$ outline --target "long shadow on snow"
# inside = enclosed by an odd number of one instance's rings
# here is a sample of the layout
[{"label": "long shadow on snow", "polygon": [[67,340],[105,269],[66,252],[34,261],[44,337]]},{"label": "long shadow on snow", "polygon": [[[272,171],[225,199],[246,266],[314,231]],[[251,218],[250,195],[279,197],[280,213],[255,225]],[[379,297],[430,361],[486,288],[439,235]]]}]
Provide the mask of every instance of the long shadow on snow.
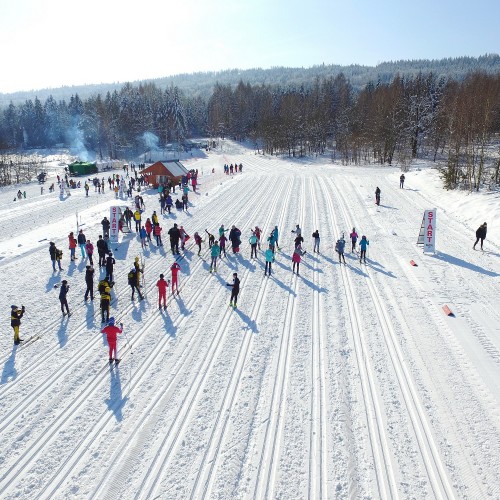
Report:
[{"label": "long shadow on snow", "polygon": [[174,325],[167,311],[161,310],[160,313],[163,318],[164,322],[165,330],[168,335],[173,338],[175,338],[177,329]]},{"label": "long shadow on snow", "polygon": [[54,285],[59,284],[61,280],[60,275],[59,273],[58,275],[50,277],[46,285],[46,292],[49,292],[54,289]]},{"label": "long shadow on snow", "polygon": [[117,366],[110,365],[110,395],[109,399],[106,399],[105,402],[111,412],[112,411],[117,421],[119,422],[123,420],[122,410],[128,399],[127,397],[123,398],[119,371]]},{"label": "long shadow on snow", "polygon": [[16,379],[18,374],[15,365],[15,358],[17,351],[17,345],[14,345],[10,356],[6,362],[5,362],[0,381],[0,384],[5,384]]},{"label": "long shadow on snow", "polygon": [[66,344],[68,339],[67,332],[67,328],[69,319],[68,316],[63,316],[61,320],[61,324],[57,333],[58,338],[59,342],[60,348],[64,347]]},{"label": "long shadow on snow", "polygon": [[374,270],[387,276],[391,278],[396,278],[396,276],[390,271],[386,271],[384,270],[382,265],[376,261],[372,259],[367,258],[367,265],[370,265]]},{"label": "long shadow on snow", "polygon": [[95,325],[94,314],[95,313],[94,306],[94,302],[89,300],[86,304],[87,308],[86,315],[86,319],[87,329],[93,329]]},{"label": "long shadow on snow", "polygon": [[492,277],[496,277],[500,275],[495,272],[490,271],[476,265],[453,256],[442,252],[440,252],[433,257],[457,266],[459,266],[470,270],[476,272]]},{"label": "long shadow on snow", "polygon": [[288,286],[274,276],[274,274],[273,273],[270,277],[278,286],[287,292],[295,297],[296,297],[296,293]]},{"label": "long shadow on snow", "polygon": [[247,315],[240,310],[241,309],[235,308],[234,311],[241,319],[246,325],[243,329],[244,330],[249,330],[253,333],[255,334],[259,333],[259,331],[256,323],[255,320],[251,320],[248,315]]}]

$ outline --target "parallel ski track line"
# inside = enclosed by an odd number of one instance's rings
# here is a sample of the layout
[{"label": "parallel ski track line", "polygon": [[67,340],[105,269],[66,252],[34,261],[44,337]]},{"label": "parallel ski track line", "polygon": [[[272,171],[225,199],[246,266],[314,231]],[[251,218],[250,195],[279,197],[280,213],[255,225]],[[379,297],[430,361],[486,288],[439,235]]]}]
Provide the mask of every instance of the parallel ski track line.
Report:
[{"label": "parallel ski track line", "polygon": [[[397,378],[420,450],[424,465],[426,469],[432,491],[436,498],[448,498],[453,499],[455,496],[436,444],[414,381],[408,368],[389,316],[378,292],[369,276],[365,281],[369,290],[371,298],[376,310],[377,315],[390,358]],[[346,202],[340,190],[332,184],[334,190],[337,194],[338,199],[343,201],[339,205],[344,219],[347,223],[349,217]]]},{"label": "parallel ski track line", "polygon": [[[47,345],[52,348],[43,352],[37,357],[33,357],[31,363],[32,368],[26,370],[16,378],[15,384],[7,384],[0,388],[0,397],[2,397],[10,391],[15,390],[16,384],[20,382],[37,370],[39,366],[43,366],[52,357],[58,357],[60,353],[56,346],[56,342],[52,342],[54,346]],[[132,311],[134,305],[125,299],[131,294],[128,283],[125,287],[121,287],[121,292],[115,295],[119,300],[123,300],[129,304],[120,312],[120,316],[123,317]],[[74,355],[80,359],[85,352],[89,352],[89,348],[95,347],[95,338],[91,337],[88,342],[82,345]],[[151,273],[150,269],[160,271],[166,265],[164,260],[157,259],[151,264],[151,268],[148,267],[148,273]],[[76,327],[71,334],[72,338],[76,338],[78,334],[88,332],[87,324],[83,323]],[[73,312],[72,317],[76,317],[81,310],[85,310],[87,306],[84,303],[76,308],[76,312]],[[153,279],[151,283],[147,288],[147,292],[155,291],[155,282]],[[202,221],[204,224],[212,222],[210,217],[207,214]],[[127,268],[123,272],[123,269],[120,274],[125,282],[128,271]],[[233,203],[227,196],[225,205],[229,209]],[[253,186],[250,197],[260,190],[257,186]],[[61,320],[57,318],[50,326],[56,326],[61,324]],[[101,315],[99,310],[94,313],[94,317]],[[188,248],[195,247],[194,242]],[[98,291],[96,294],[96,301],[98,301]],[[181,286],[184,285],[187,280],[184,280]],[[41,341],[45,335],[41,334]],[[6,362],[8,357],[2,361]]]},{"label": "parallel ski track line", "polygon": [[[137,494],[147,498],[155,498],[158,490],[161,486],[162,472],[167,468],[182,433],[190,421],[190,417],[195,409],[206,380],[217,357],[224,344],[229,325],[233,316],[233,311],[227,309],[220,321],[216,334],[196,375],[195,379],[191,381],[191,385],[180,406],[180,410],[167,432],[155,456],[144,477]],[[242,289],[252,271],[247,270],[242,279]],[[245,344],[244,338],[240,348],[240,354]],[[255,207],[255,213],[261,207]],[[251,216],[246,220],[253,220]]]},{"label": "parallel ski track line", "polygon": [[[66,365],[62,366],[52,377],[43,382],[42,386],[36,390],[36,394],[32,394],[25,405],[17,408],[14,416],[11,412],[9,422],[4,425],[0,432],[4,432],[8,425],[15,425],[20,415],[28,408],[30,403],[36,403],[36,396],[46,391],[51,386],[57,384],[57,380],[72,368]],[[90,388],[94,389],[98,387],[104,379],[104,373],[108,371],[108,367],[105,364],[97,373],[91,381],[87,382],[86,390],[82,393],[63,410],[51,427],[55,427],[60,420],[67,414],[69,410],[74,408],[76,403],[83,403],[90,395],[93,391],[87,390]],[[45,444],[52,440],[57,432],[61,430],[61,425],[54,432],[50,433],[45,429],[43,444],[37,443],[36,447],[24,453],[9,470],[5,475],[0,478],[1,483],[5,478],[14,473],[14,467],[19,466],[21,460],[23,464],[24,469],[35,455],[36,452],[41,452]],[[149,327],[149,323],[153,323],[158,319],[156,315],[152,315],[146,326],[146,331]],[[95,339],[92,339],[86,344],[95,347]],[[251,197],[246,205],[247,207],[252,205]],[[200,259],[197,266],[202,267],[203,261]],[[89,349],[80,349],[83,351],[89,351]],[[12,480],[9,480],[7,485],[11,484]],[[188,280],[184,280],[184,286]],[[105,415],[110,412],[104,412],[103,415]],[[136,340],[134,336],[131,341]],[[174,299],[170,298],[169,303]],[[254,190],[259,190],[256,186]],[[167,338],[167,343],[171,339]],[[68,425],[66,421],[64,425]],[[130,310],[133,307],[129,306]]]},{"label": "parallel ski track line", "polygon": [[[202,463],[199,468],[199,472],[195,480],[190,497],[193,500],[200,498],[210,498],[215,477],[220,462],[219,451],[223,446],[225,435],[241,382],[242,375],[247,364],[247,359],[250,352],[254,336],[253,332],[247,331],[231,374],[230,383],[225,392],[223,402],[209,440],[209,445],[205,451]],[[269,279],[264,279],[261,283],[260,288],[250,314],[252,320],[256,321],[261,311],[261,306],[268,293]],[[264,234],[270,234],[269,228],[277,204],[278,199],[283,199],[284,182],[281,182],[281,188],[275,193],[273,205],[268,212],[266,224],[262,226]],[[285,216],[289,207],[288,203],[293,191],[293,179],[287,187],[279,219],[273,223],[283,228]],[[264,233],[264,228],[269,229]]]},{"label": "parallel ski track line", "polygon": [[[184,362],[177,368],[177,363],[175,369],[168,370],[175,373],[174,378],[169,382],[167,387],[163,389],[161,394],[153,401],[143,413],[147,415],[159,415],[154,421],[149,421],[151,417],[148,418],[147,432],[144,431],[144,426],[141,427],[139,439],[134,437],[139,429],[135,428],[132,434],[134,445],[134,449],[140,449],[143,445],[146,439],[145,434],[149,435],[163,411],[163,408],[167,405],[173,391],[173,385],[174,381],[180,374],[184,373],[184,367],[189,359],[189,358]],[[114,472],[110,469],[105,477],[100,482],[98,488],[94,490],[92,497],[100,498],[106,483],[108,476]],[[119,449],[115,451],[111,463],[115,463],[115,460],[119,461],[120,457],[124,456],[125,451],[129,448],[129,444],[125,444]],[[203,339],[204,335],[203,331],[204,327],[201,323],[193,337],[194,338]],[[121,470],[120,475],[124,482],[128,477],[128,471]],[[193,348],[190,344],[181,354],[182,357],[186,351],[189,355],[193,350]],[[212,346],[221,333],[217,330],[212,339],[211,344]],[[127,450],[129,456],[133,454],[131,450]],[[115,488],[116,480],[113,480],[113,489]],[[208,274],[208,281],[211,281],[211,276]],[[202,343],[200,339],[195,347]],[[128,443],[132,442],[131,438]]]},{"label": "parallel ski track line", "polygon": [[[324,358],[324,348],[323,335],[326,335],[327,330],[324,322],[323,299],[319,290],[313,290],[312,328],[311,333],[311,377],[312,385],[311,392],[309,466],[309,488],[308,492],[310,500],[328,498],[327,480],[328,476],[327,467],[327,432],[326,428],[327,422],[326,409],[327,403],[325,386],[326,382],[325,378],[326,370]],[[315,178],[314,183],[310,183],[311,217],[314,228],[320,228],[320,223],[317,211],[317,202],[320,182]],[[312,282],[319,289],[321,284],[321,274],[316,263],[313,273]]]},{"label": "parallel ski track line", "polygon": [[[59,488],[76,464],[87,452],[93,441],[99,437],[106,428],[106,426],[113,422],[113,414],[106,410],[99,419],[99,425],[89,430],[79,443],[69,458],[65,460],[51,480],[51,482],[44,487],[42,493],[45,493],[49,488],[53,488],[51,495],[56,493],[57,489]],[[155,360],[161,356],[165,349],[171,341],[171,337],[164,337],[143,363],[143,368],[134,373],[134,383],[129,390],[129,394],[141,384],[147,376],[149,367]],[[188,305],[194,305],[211,280],[211,276],[207,275],[202,286],[197,288],[194,293],[190,298]],[[152,314],[146,321],[141,331],[142,336],[154,327],[159,318],[157,314]],[[186,361],[182,361],[184,353],[190,354],[192,338],[187,344],[179,357],[179,363],[184,365]],[[199,259],[193,268],[191,275],[195,275],[197,270],[203,266],[203,260]],[[181,312],[173,322],[175,325],[179,325],[186,319]],[[244,205],[244,209],[252,207],[253,203],[249,201]],[[106,365],[100,373],[100,383],[104,378],[102,374],[106,369]],[[140,428],[136,426],[135,431],[142,431],[144,427]],[[170,297],[168,304],[175,300],[175,298]],[[158,393],[157,388],[151,390],[156,394]],[[143,414],[148,415],[149,407]],[[215,294],[212,300],[216,300],[217,296]],[[184,280],[184,287],[188,280]],[[77,454],[76,450],[83,450]],[[135,338],[133,336],[131,343]],[[55,481],[56,485],[52,486]],[[180,288],[182,291],[182,284]]]},{"label": "parallel ski track line", "polygon": [[[288,376],[292,345],[292,339],[295,328],[297,303],[298,275],[292,275],[290,288],[294,291],[288,297],[286,308],[285,320],[281,332],[281,340],[278,357],[275,381],[270,401],[269,412],[264,434],[264,440],[258,467],[255,488],[253,496],[254,500],[274,498],[274,490],[276,486],[276,480],[279,461],[279,450],[281,443],[285,418],[286,395],[288,386]],[[302,178],[299,215],[297,219],[302,228],[306,211],[305,187],[306,181]]]},{"label": "parallel ski track line", "polygon": [[[481,385],[475,385],[470,382],[475,378],[467,375],[468,368],[463,366],[463,370],[452,370],[453,372],[439,388],[442,394],[442,401],[446,404],[447,410],[457,424],[452,430],[462,444],[462,453],[454,459],[466,462],[472,471],[475,467],[475,463],[482,460],[474,450],[478,438],[477,434],[471,434],[471,430],[479,428],[475,414],[466,411],[464,407],[460,413],[447,402],[448,395],[447,384],[452,383],[460,386],[462,391],[467,387],[467,393],[463,397],[469,400],[469,404],[473,411],[475,392],[483,390]],[[430,297],[426,295],[421,300],[429,312],[429,316],[435,325],[439,325],[439,331],[448,332],[441,337],[443,345],[441,349],[461,366],[460,357],[461,346],[457,346],[453,340],[454,336],[447,321]],[[481,477],[473,475],[474,487],[469,483],[470,491],[474,491],[475,495],[486,495],[485,485],[499,483],[494,473],[495,465],[489,467],[483,462]],[[465,479],[458,472],[464,468],[454,466],[454,461],[450,462],[449,455],[446,459],[452,478],[448,481],[455,481],[457,490],[460,489],[459,483]],[[407,265],[402,270],[410,283],[418,290],[428,291],[413,271],[412,273]],[[430,276],[438,280],[438,275],[432,266],[425,266]],[[463,234],[455,228],[451,227],[457,236],[456,242],[460,242],[463,238]],[[435,349],[435,344],[427,346],[420,344],[424,353],[426,348]],[[415,251],[414,247],[407,242],[408,252]],[[448,217],[452,223],[449,227],[458,225],[453,218]],[[496,456],[494,451],[490,448],[489,457]],[[493,401],[490,408],[496,408]],[[479,439],[488,440],[486,436]],[[478,342],[485,346],[479,338]],[[471,329],[477,336],[477,331]],[[451,377],[457,377],[452,382]],[[450,428],[447,432],[453,432]],[[423,211],[421,207],[416,208]]]},{"label": "parallel ski track line", "polygon": [[[18,425],[19,416],[29,408],[30,404],[36,403],[37,398],[51,387],[57,384],[60,377],[64,377],[69,369],[73,371],[74,367],[66,363],[59,366],[59,368],[53,373],[51,377],[44,380],[31,393],[24,397],[24,401],[18,403],[14,411],[4,417],[0,426],[0,434],[4,432],[11,425]],[[53,349],[44,353],[33,361],[33,368],[17,378],[14,384],[8,384],[0,394],[0,398],[7,393],[16,389],[18,384],[26,377],[36,370],[41,365],[48,362],[53,357],[57,358],[60,354],[58,349]],[[81,359],[86,355],[95,352],[96,340],[92,335],[84,344],[79,347],[77,351],[73,356]],[[76,338],[78,334],[87,331],[86,325],[84,322],[72,332],[72,337]],[[159,259],[152,266],[153,269],[160,268],[164,265],[163,261]],[[133,305],[129,304],[121,314],[122,317],[133,309]],[[95,374],[94,378],[98,378],[107,370],[101,369]],[[150,291],[155,288],[154,279],[149,287]],[[130,293],[128,289],[124,289],[120,295],[124,295]],[[188,281],[188,279],[183,280],[180,290]],[[135,341],[135,337],[131,337],[131,342]],[[169,297],[169,304],[174,298]],[[232,203],[228,201],[228,209]],[[246,205],[251,206],[250,200]],[[258,188],[254,188],[252,192],[258,190]],[[203,263],[199,261],[199,267]],[[92,379],[89,383],[94,383]]]},{"label": "parallel ski track line", "polygon": [[[358,365],[362,392],[365,405],[367,427],[373,455],[375,474],[378,491],[377,497],[385,499],[391,498],[398,499],[397,484],[391,462],[389,445],[385,430],[385,425],[378,399],[376,387],[368,349],[363,338],[363,323],[358,307],[357,299],[350,275],[345,265],[339,264],[348,307],[354,346]],[[330,215],[337,228],[341,227],[331,198],[327,196],[327,202]],[[334,193],[339,194],[332,180],[328,178],[327,181]]]}]

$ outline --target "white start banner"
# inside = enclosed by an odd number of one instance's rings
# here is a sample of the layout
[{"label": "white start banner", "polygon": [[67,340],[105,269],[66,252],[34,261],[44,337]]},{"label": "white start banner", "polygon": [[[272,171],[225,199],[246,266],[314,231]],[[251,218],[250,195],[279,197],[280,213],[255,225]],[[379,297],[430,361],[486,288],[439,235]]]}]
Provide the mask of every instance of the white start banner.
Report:
[{"label": "white start banner", "polygon": [[423,236],[424,234],[423,243],[424,244],[423,251],[426,252],[431,252],[435,253],[436,224],[436,209],[432,209],[430,210],[425,210],[423,224]]},{"label": "white start banner", "polygon": [[111,206],[110,211],[110,231],[109,235],[110,237],[110,241],[114,243],[118,242],[119,228],[120,208],[116,206]]}]

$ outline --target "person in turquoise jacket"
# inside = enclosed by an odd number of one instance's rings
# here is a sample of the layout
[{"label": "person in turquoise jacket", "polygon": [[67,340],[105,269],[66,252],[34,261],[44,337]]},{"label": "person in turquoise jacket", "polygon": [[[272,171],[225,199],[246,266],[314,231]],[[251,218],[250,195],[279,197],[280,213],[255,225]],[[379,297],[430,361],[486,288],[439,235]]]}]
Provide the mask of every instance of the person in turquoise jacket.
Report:
[{"label": "person in turquoise jacket", "polygon": [[254,231],[252,231],[252,234],[249,239],[249,242],[251,246],[251,258],[257,258],[257,249],[258,239]]},{"label": "person in turquoise jacket", "polygon": [[365,264],[366,262],[366,254],[367,246],[369,245],[369,241],[367,239],[365,235],[363,235],[359,243],[360,251],[360,264],[362,261],[362,259]]},{"label": "person in turquoise jacket", "polygon": [[272,263],[274,260],[274,254],[272,246],[270,245],[268,249],[265,252],[265,274],[266,276],[269,270],[269,277],[271,274],[271,269]]},{"label": "person in turquoise jacket", "polygon": [[217,260],[220,255],[220,249],[217,241],[215,241],[211,248],[211,259],[210,272],[217,272]]},{"label": "person in turquoise jacket", "polygon": [[279,235],[278,226],[276,225],[274,229],[273,229],[271,234],[273,235],[276,246],[276,247],[279,251]]}]

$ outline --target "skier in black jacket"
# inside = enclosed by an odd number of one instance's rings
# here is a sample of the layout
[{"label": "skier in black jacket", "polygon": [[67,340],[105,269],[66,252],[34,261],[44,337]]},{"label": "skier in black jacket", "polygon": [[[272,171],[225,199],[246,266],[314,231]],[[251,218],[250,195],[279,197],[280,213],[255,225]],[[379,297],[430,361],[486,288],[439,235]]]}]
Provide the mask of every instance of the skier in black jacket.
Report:
[{"label": "skier in black jacket", "polygon": [[24,316],[25,308],[23,304],[20,310],[17,306],[13,305],[11,307],[11,325],[14,331],[14,344],[17,345],[23,340],[19,336],[19,328],[21,323],[20,319]]},{"label": "skier in black jacket", "polygon": [[168,233],[170,237],[171,250],[174,255],[176,254],[179,255],[179,247],[180,231],[178,228],[176,223],[174,223],[174,226],[170,229],[169,229]]},{"label": "skier in black jacket", "polygon": [[233,283],[227,283],[226,286],[232,287],[232,291],[230,301],[230,306],[237,308],[237,300],[239,292],[240,286],[240,281],[237,275],[237,273],[233,273]]},{"label": "skier in black jacket", "polygon": [[106,261],[106,254],[108,251],[108,247],[106,242],[102,237],[100,234],[97,244],[96,242],[99,258],[99,267],[101,267],[105,265]]},{"label": "skier in black jacket", "polygon": [[[66,280],[62,280],[61,286],[60,287],[59,298],[61,305],[61,310],[63,314],[64,317],[66,314],[70,317],[70,313],[67,301],[67,295],[69,288],[69,286]],[[65,311],[66,308],[66,313]]]},{"label": "skier in black jacket", "polygon": [[84,300],[88,300],[88,297],[90,293],[90,300],[94,299],[93,291],[94,283],[94,269],[91,265],[87,265],[86,267],[86,271],[85,278],[87,288],[85,293]]},{"label": "skier in black jacket", "polygon": [[113,283],[113,273],[115,261],[112,252],[109,252],[107,257],[105,267],[106,265],[106,273],[109,277],[110,284],[111,283]]},{"label": "skier in black jacket", "polygon": [[486,237],[487,231],[487,224],[485,221],[476,231],[476,241],[473,246],[474,250],[476,246],[479,241],[480,241],[481,245],[481,250],[483,250],[483,242]]}]

